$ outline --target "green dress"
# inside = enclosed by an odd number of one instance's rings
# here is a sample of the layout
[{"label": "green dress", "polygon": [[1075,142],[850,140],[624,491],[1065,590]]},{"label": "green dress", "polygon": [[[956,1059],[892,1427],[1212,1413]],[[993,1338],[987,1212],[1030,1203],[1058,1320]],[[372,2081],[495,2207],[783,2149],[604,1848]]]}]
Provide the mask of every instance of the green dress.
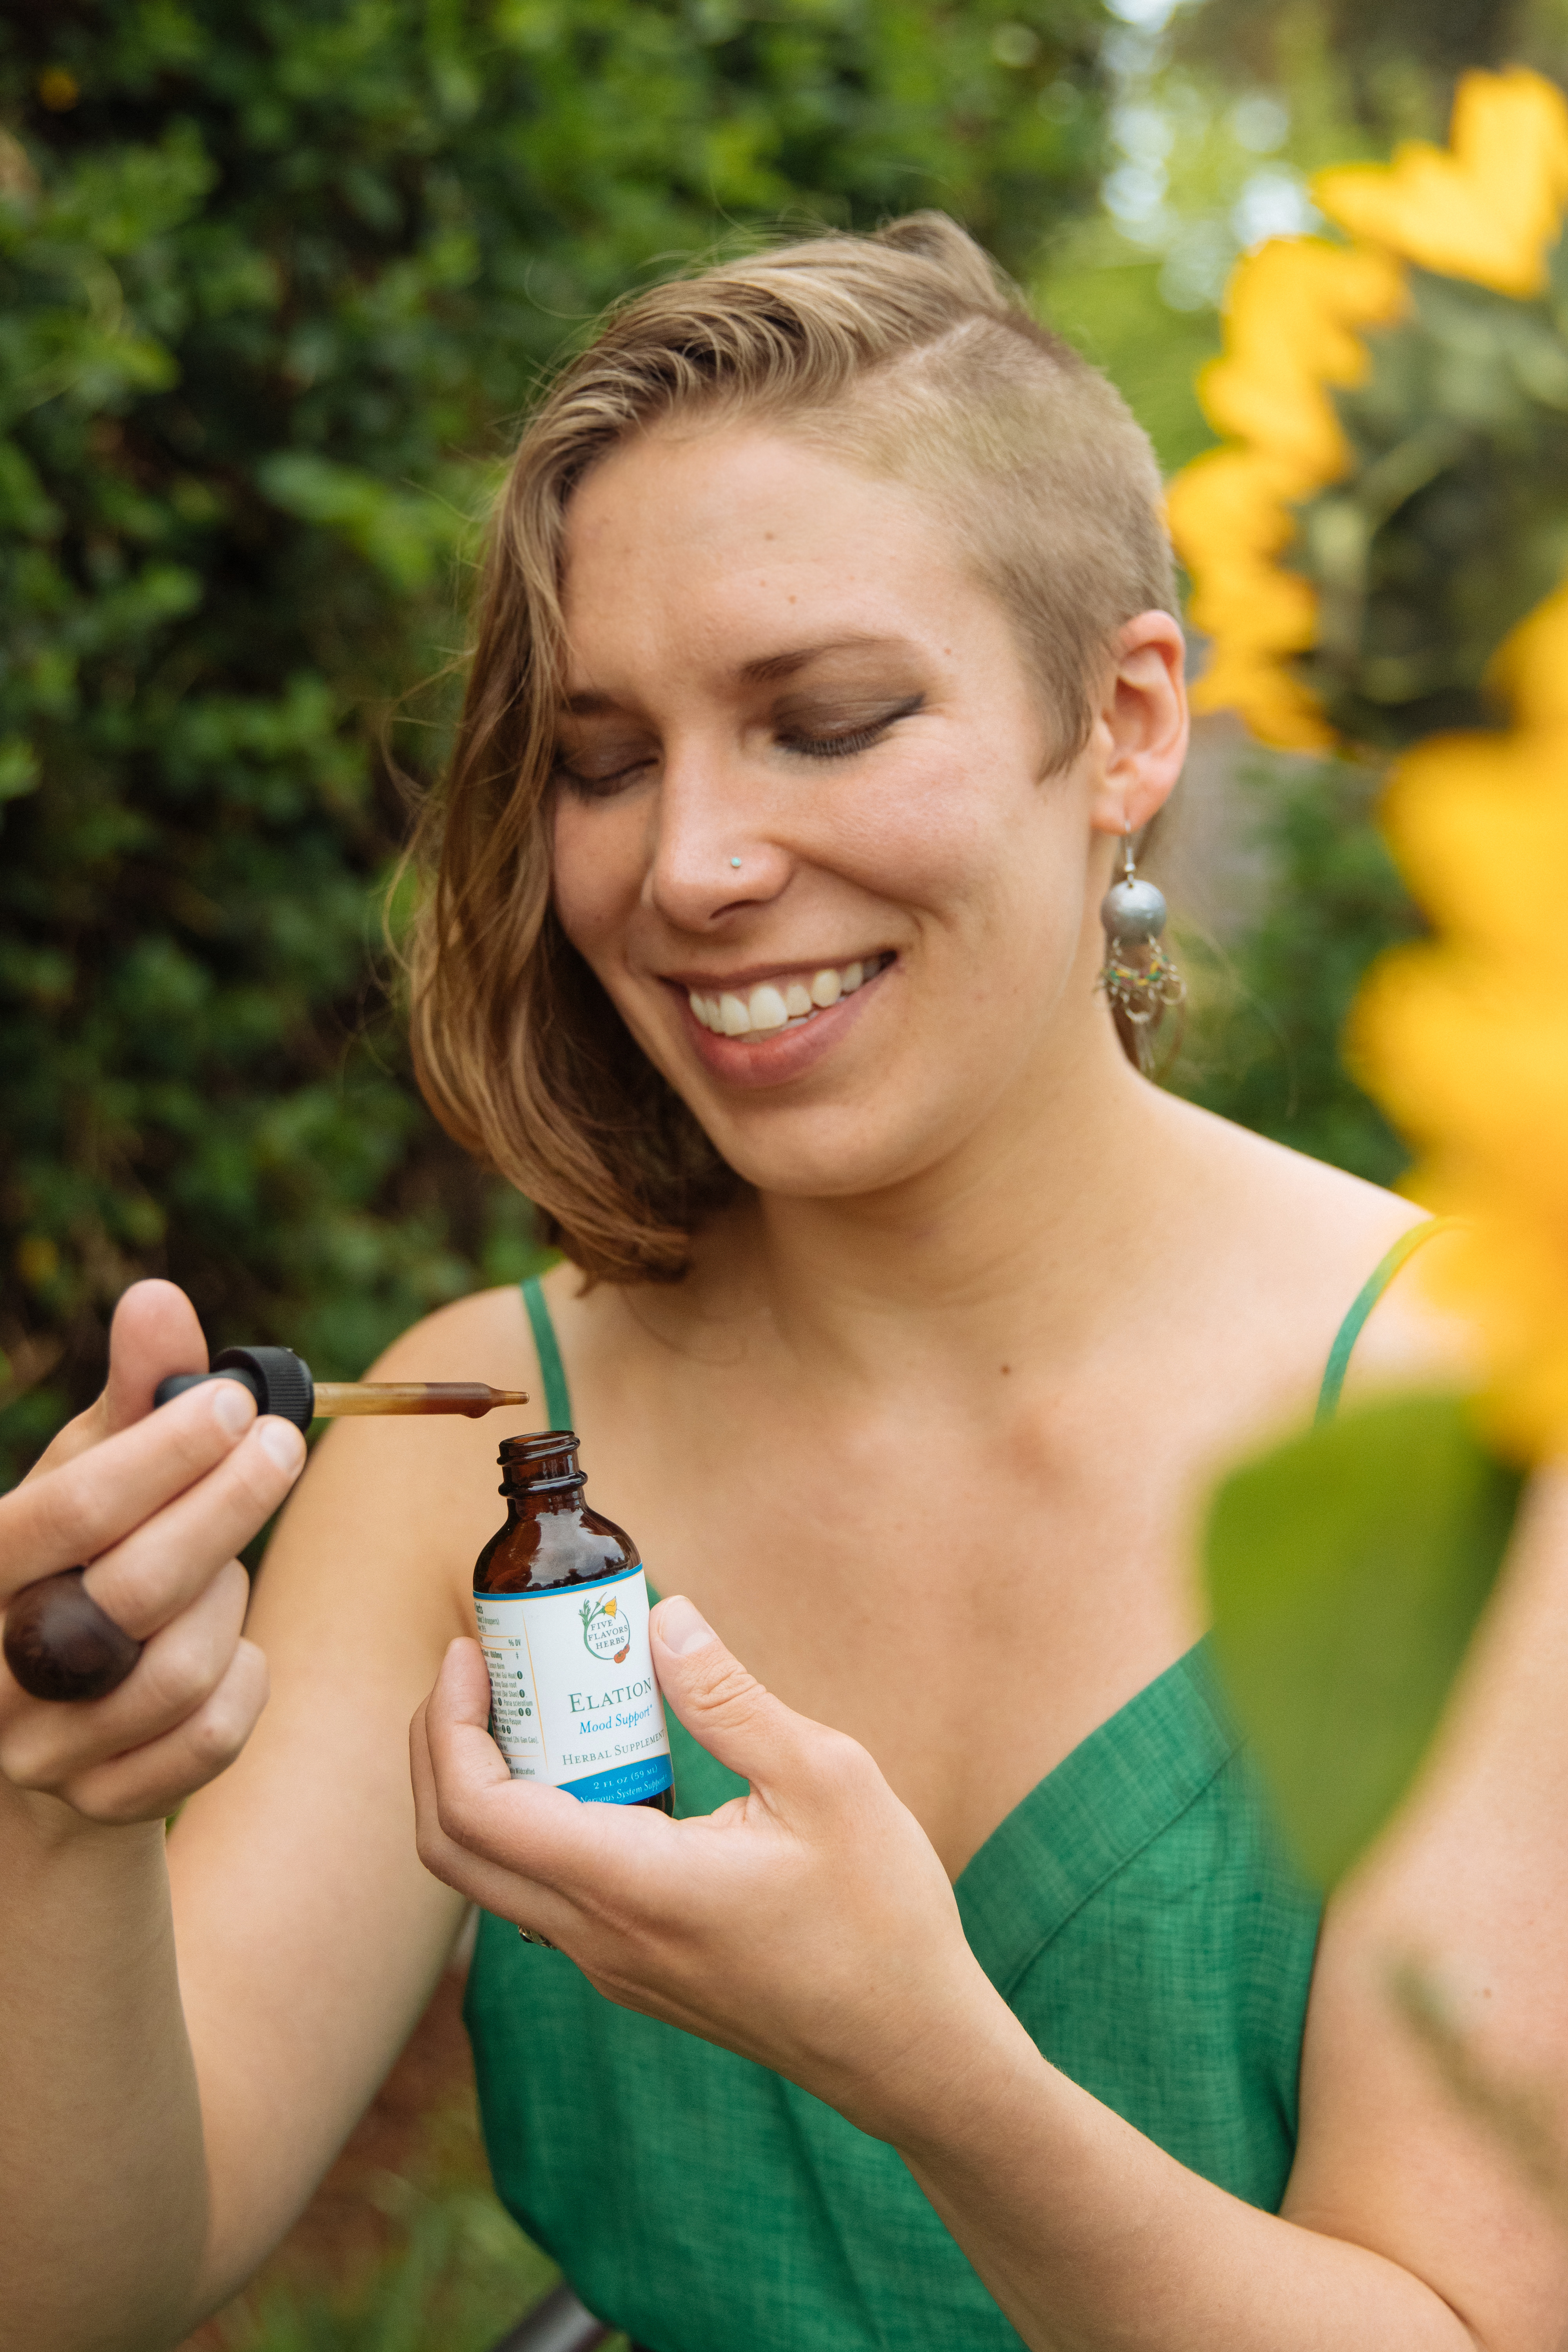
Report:
[{"label": "green dress", "polygon": [[[523,1943],[510,1921],[482,1916],[466,2007],[497,2191],[528,2233],[556,2258],[588,2307],[655,2352],[1016,2352],[1020,2340],[895,2153],[784,2079],[749,2061],[604,2000],[563,1955]],[[1319,1903],[1285,1858],[1201,1643],[1087,1738],[1001,1823],[961,1873],[955,1890],[967,1940],[986,1973],[1050,2062],[1194,2171],[1266,2210],[1279,2208],[1294,2156],[1300,2047],[1319,1921]],[[708,1813],[746,1787],[668,1717],[679,1815]],[[571,1427],[570,1402],[542,1294],[527,1286],[552,1426]],[[1385,1259],[1347,1318],[1324,1390],[1330,1410],[1355,1329],[1424,1227]]]}]

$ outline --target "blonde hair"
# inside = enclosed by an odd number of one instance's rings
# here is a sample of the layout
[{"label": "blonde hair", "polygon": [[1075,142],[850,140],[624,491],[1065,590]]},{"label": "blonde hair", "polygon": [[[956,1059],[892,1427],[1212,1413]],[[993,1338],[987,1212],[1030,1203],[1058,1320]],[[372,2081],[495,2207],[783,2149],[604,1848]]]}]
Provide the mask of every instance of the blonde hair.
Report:
[{"label": "blonde hair", "polygon": [[445,788],[424,811],[414,848],[427,880],[411,954],[415,1066],[426,1097],[448,1132],[535,1202],[547,1236],[592,1277],[625,1281],[679,1277],[696,1229],[738,1183],[685,1105],[635,1044],[599,983],[567,940],[551,905],[550,791],[563,662],[562,566],[567,505],[588,468],[619,443],[676,415],[761,415],[865,470],[919,485],[950,524],[973,572],[1002,600],[1039,676],[1063,762],[1088,739],[1094,691],[1116,629],[1142,610],[1176,608],[1158,470],[1147,439],[1111,385],[1065,343],[1039,327],[975,243],[944,215],[926,212],[863,237],[832,233],[732,261],[637,294],[612,310],[595,341],[563,367],[525,431],[492,520],[466,698]]}]

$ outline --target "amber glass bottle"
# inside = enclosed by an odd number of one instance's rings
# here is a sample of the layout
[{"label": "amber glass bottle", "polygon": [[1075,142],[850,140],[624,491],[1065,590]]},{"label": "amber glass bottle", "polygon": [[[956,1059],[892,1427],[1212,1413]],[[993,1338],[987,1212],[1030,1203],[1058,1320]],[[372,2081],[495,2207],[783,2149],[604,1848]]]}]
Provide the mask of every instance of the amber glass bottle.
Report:
[{"label": "amber glass bottle", "polygon": [[585,1801],[674,1808],[669,1746],[649,1650],[647,1587],[639,1554],[629,1535],[586,1505],[574,1433],[556,1431],[505,1441],[499,1454],[508,1520],[480,1552],[474,1572],[474,1608],[492,1685],[490,1728],[514,1778],[549,1782]]}]

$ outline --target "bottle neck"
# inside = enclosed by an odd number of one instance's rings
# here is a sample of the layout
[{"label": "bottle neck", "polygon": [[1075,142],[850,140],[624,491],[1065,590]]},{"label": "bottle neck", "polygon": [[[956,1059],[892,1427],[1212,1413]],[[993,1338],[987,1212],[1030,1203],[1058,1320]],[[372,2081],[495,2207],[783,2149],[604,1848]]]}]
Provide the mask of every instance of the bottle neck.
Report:
[{"label": "bottle neck", "polygon": [[500,1491],[513,1517],[574,1509],[580,1502],[586,1479],[577,1462],[577,1439],[572,1432],[552,1432],[504,1442],[499,1456],[502,1475]]}]

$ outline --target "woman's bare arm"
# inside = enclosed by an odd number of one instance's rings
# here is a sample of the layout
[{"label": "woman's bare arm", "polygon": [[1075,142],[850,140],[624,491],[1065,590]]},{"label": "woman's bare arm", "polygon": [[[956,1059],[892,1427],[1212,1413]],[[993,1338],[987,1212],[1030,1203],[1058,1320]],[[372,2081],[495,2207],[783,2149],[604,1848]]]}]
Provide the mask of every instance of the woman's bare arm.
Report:
[{"label": "woman's bare arm", "polygon": [[110,1382],[101,1400],[58,1439],[33,1476],[0,1502],[0,1601],[37,1578],[88,1559],[89,1591],[145,1647],[132,1677],[94,1705],[52,1706],[27,1697],[0,1668],[0,1864],[7,1893],[0,1915],[0,2176],[6,2216],[0,2340],[26,2350],[166,2342],[199,2263],[205,2225],[205,2181],[194,2076],[179,2010],[163,1853],[165,1809],[222,1768],[243,1742],[266,1696],[265,1662],[240,1636],[247,1588],[233,1554],[281,1498],[303,1458],[300,1436],[284,1423],[257,1422],[252,1401],[238,1389],[197,1391],[157,1416],[147,1412],[157,1377],[203,1361],[201,1337],[186,1302],[166,1285],[146,1285],[118,1317]]},{"label": "woman's bare arm", "polygon": [[[322,1444],[268,1556],[243,1643],[245,1579],[229,1557],[274,1507],[289,1480],[279,1473],[201,1539],[173,1541],[149,1518],[140,1546],[154,1582],[174,1571],[206,1592],[182,1618],[183,1680],[162,1634],[121,1691],[89,1707],[43,1706],[10,1688],[0,1706],[0,1829],[8,1895],[0,1922],[0,1997],[5,2015],[0,2139],[6,2212],[0,2336],[7,2352],[132,2352],[169,2344],[245,2279],[297,2213],[393,2059],[449,1953],[463,1906],[417,1866],[405,1763],[406,1724],[460,1615],[463,1571],[491,1524],[494,1440],[482,1426],[445,1423],[338,1431]],[[508,1379],[516,1377],[516,1297],[502,1326],[487,1301],[467,1302],[389,1353],[386,1372],[468,1373],[503,1329]],[[113,1442],[163,1448],[213,1410],[210,1389],[142,1419]],[[81,1471],[100,1457],[109,1487],[123,1492],[124,1467],[81,1427],[52,1466]],[[122,1749],[134,1710],[173,1716],[163,1744]],[[196,1788],[166,1844],[163,1813]],[[140,1416],[168,1362],[146,1367]],[[74,1766],[47,1748],[73,1739],[83,1751]],[[0,1507],[44,1496],[39,1478]],[[223,1697],[192,1706],[204,1676]],[[220,1447],[233,1466],[255,1436]],[[252,1733],[270,1666],[273,1696]]]}]

